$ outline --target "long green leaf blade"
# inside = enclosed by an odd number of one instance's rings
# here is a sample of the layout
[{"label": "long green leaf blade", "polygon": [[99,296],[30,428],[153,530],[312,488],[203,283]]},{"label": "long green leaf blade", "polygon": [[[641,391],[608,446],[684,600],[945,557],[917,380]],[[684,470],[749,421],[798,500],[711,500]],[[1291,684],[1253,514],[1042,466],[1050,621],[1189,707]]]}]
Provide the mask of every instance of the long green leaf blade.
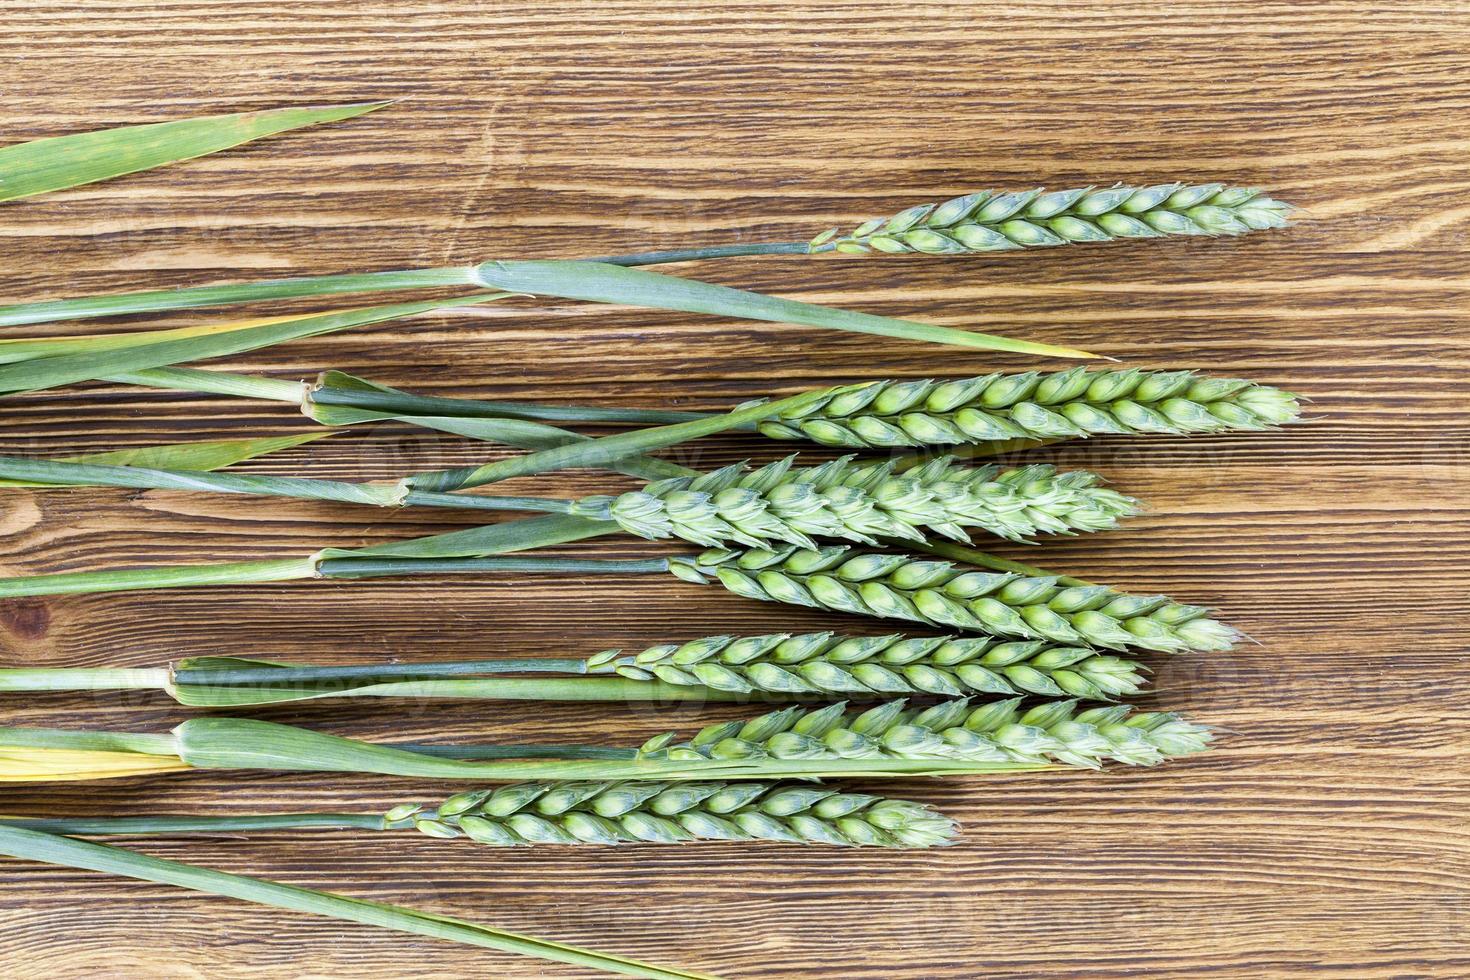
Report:
[{"label": "long green leaf blade", "polygon": [[403,502],[403,494],[392,484],[364,483],[262,475],[218,474],[195,471],[151,469],[132,466],[114,466],[0,456],[0,476],[58,486],[121,487],[140,489],[163,489],[289,497],[383,506],[395,506]]},{"label": "long green leaf blade", "polygon": [[[64,463],[121,466],[200,472],[209,472],[334,435],[331,430],[290,436],[249,439],[187,442],[66,457],[56,461]],[[48,488],[58,484],[15,480],[0,480],[0,487]]]},{"label": "long green leaf blade", "polygon": [[184,470],[209,472],[332,436],[337,433],[328,432],[310,432],[287,436],[244,439],[187,442],[66,457],[61,461],[74,463]]},{"label": "long green leaf blade", "polygon": [[501,292],[484,292],[456,298],[396,304],[293,317],[266,325],[160,341],[132,347],[58,355],[0,366],[0,393],[32,391],[179,363],[249,351],[291,340],[329,333],[424,312],[492,301],[509,295]]},{"label": "long green leaf blade", "polygon": [[765,321],[807,325],[928,342],[1055,357],[1088,359],[1098,356],[1088,352],[799,302],[629,267],[585,261],[544,260],[538,261],[491,261],[476,268],[482,285],[532,294]]},{"label": "long green leaf blade", "polygon": [[234,305],[251,302],[295,298],[309,298],[350,293],[478,285],[474,266],[329,275],[161,290],[138,291],[0,306],[0,326],[5,326],[92,318],[105,316]]},{"label": "long green leaf blade", "polygon": [[0,826],[0,853],[17,858],[118,875],[276,907],[559,962],[654,980],[715,980],[705,975],[671,969],[488,927],[454,918],[228,873],[132,852],[126,849],[9,826]]},{"label": "long green leaf blade", "polygon": [[0,364],[34,359],[149,345],[165,341],[235,331],[287,321],[293,316],[277,316],[217,324],[192,325],[187,327],[95,335],[74,335],[44,338],[11,338],[0,340]]},{"label": "long green leaf blade", "polygon": [[114,294],[0,307],[0,326],[333,294],[456,285],[495,286],[513,291],[574,299],[828,328],[967,347],[1055,357],[1089,359],[1099,356],[1084,351],[816,305],[606,263],[558,260],[538,261],[492,261],[477,266],[308,277],[252,283]]},{"label": "long green leaf blade", "polygon": [[153,124],[121,127],[43,139],[0,148],[0,201],[82,185],[210,154],[265,136],[317,124],[355,117],[388,105],[388,101],[309,107],[295,107],[185,119]]}]

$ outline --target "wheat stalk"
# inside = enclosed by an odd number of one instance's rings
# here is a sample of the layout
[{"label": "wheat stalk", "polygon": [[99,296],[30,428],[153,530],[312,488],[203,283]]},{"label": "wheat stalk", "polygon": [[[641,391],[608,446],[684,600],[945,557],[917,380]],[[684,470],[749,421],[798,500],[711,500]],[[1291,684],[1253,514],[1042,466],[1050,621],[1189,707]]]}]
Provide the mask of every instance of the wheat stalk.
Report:
[{"label": "wheat stalk", "polygon": [[1100,701],[1138,693],[1144,682],[1143,665],[1083,647],[1062,647],[1039,641],[1000,642],[988,637],[837,636],[831,633],[707,637],[683,643],[661,644],[630,654],[611,649],[586,658],[546,658],[323,666],[238,658],[189,658],[161,668],[0,668],[0,693],[73,690],[162,690],[184,705],[223,707],[338,696],[429,697],[612,701],[739,700],[748,695],[781,697],[931,695],[954,697],[968,694],[1070,696]]},{"label": "wheat stalk", "polygon": [[0,825],[58,834],[150,836],[194,832],[229,833],[264,830],[317,828],[388,831],[411,829],[440,840],[461,837],[492,846],[615,844],[635,842],[670,844],[698,840],[751,841],[901,848],[925,848],[950,844],[957,828],[953,821],[923,804],[820,787],[748,782],[635,782],[584,781],[522,783],[455,794],[437,807],[403,803],[383,813],[312,813],[96,818],[0,818]]},{"label": "wheat stalk", "polygon": [[731,592],[751,598],[886,618],[896,618],[1019,639],[1043,639],[1062,644],[1077,644],[1113,649],[1136,647],[1163,652],[1191,650],[1218,651],[1230,649],[1238,637],[1237,631],[1209,617],[1205,607],[1175,603],[1165,595],[1133,596],[1099,585],[1062,583],[1059,576],[976,570],[945,561],[921,560],[909,556],[859,552],[846,547],[788,549],[711,550],[693,558],[668,559],[669,570],[686,581],[705,582],[712,575]]},{"label": "wheat stalk", "polygon": [[1209,617],[1205,607],[1177,603],[1164,595],[1136,596],[1007,561],[956,545],[927,544],[922,547],[992,569],[986,570],[901,555],[860,552],[840,545],[811,549],[711,549],[697,556],[617,560],[511,555],[506,553],[587,537],[584,519],[560,518],[573,521],[573,528],[522,521],[351,551],[329,549],[296,559],[49,574],[0,579],[0,597],[108,592],[207,585],[235,585],[317,578],[357,579],[420,574],[482,575],[490,573],[609,574],[671,573],[682,580],[704,584],[715,576],[729,591],[752,598],[956,628],[1012,639],[1043,639],[1060,644],[1122,649],[1132,646],[1163,652],[1228,650],[1240,636],[1234,629]]},{"label": "wheat stalk", "polygon": [[[853,387],[850,397],[818,393],[810,410],[780,412],[768,420],[741,424],[777,439],[813,439],[831,445],[859,448],[889,448],[970,443],[964,455],[1008,451],[1013,446],[1093,434],[1192,433],[1197,431],[1260,430],[1295,421],[1300,409],[1293,394],[1239,379],[1212,378],[1189,372],[1149,372],[1134,370],[986,376],[968,379],[871,382]],[[628,423],[657,426],[708,419],[710,414],[579,405],[560,405],[417,396],[337,372],[326,372],[315,386],[189,368],[166,368],[125,374],[112,380],[141,385],[283,401],[301,406],[305,415],[330,426],[389,418],[535,450],[587,438],[543,423],[573,421]],[[694,474],[666,461],[629,456],[606,464],[645,479]],[[955,423],[960,414],[972,435]]]},{"label": "wheat stalk", "polygon": [[1195,184],[1171,183],[1142,187],[1118,185],[1046,192],[1044,188],[1017,192],[979,191],[941,203],[914,206],[890,217],[871,219],[843,236],[835,227],[810,242],[809,251],[916,253],[947,255],[1172,235],[1236,235],[1251,231],[1284,227],[1296,209],[1255,189],[1215,183]]},{"label": "wheat stalk", "polygon": [[756,424],[760,433],[775,439],[808,439],[827,445],[858,448],[892,448],[991,442],[1009,440],[1050,440],[1110,434],[1189,434],[1235,430],[1258,431],[1297,420],[1300,410],[1296,395],[1241,379],[1205,377],[1189,371],[1160,372],[1130,369],[1106,371],[1071,370],[1054,373],[993,374],[954,381],[916,380],[875,382],[806,404],[798,411],[785,411]]},{"label": "wheat stalk", "polygon": [[[578,745],[387,745],[360,741],[269,722],[214,716],[192,718],[165,735],[0,727],[0,782],[98,779],[139,773],[210,769],[351,772],[511,783],[572,780],[582,782],[752,780],[1015,773],[1047,770],[1060,766],[1098,768],[1109,759],[1131,765],[1146,765],[1206,749],[1212,734],[1169,713],[1135,712],[1129,705],[1110,705],[1078,711],[1076,700],[1048,701],[1023,709],[1021,697],[977,706],[962,698],[915,710],[902,700],[886,702],[859,714],[849,714],[843,701],[815,711],[794,706],[749,720],[714,724],[684,743],[673,732],[652,738],[636,749]],[[127,759],[155,760],[151,767],[124,764]]]},{"label": "wheat stalk", "polygon": [[1100,701],[1138,693],[1144,681],[1138,662],[1101,654],[1088,647],[1060,647],[1041,641],[1001,641],[988,637],[841,636],[824,633],[713,636],[687,642],[656,645],[630,655],[611,649],[586,660],[587,673],[613,672],[634,680],[735,692],[780,695],[877,695],[928,694],[951,697],[973,694],[1068,696]]},{"label": "wheat stalk", "polygon": [[1137,513],[1136,500],[1098,486],[1098,477],[1085,471],[1059,474],[1050,466],[1031,466],[1002,472],[998,467],[964,468],[950,458],[940,458],[900,475],[895,473],[896,461],[857,461],[849,456],[812,468],[794,469],[795,455],[748,472],[739,464],[694,477],[666,479],[623,495],[585,498],[572,506],[572,515],[615,522],[629,532],[652,540],[674,536],[710,547],[732,542],[757,547],[780,542],[815,548],[814,538],[827,537],[871,543],[885,537],[924,542],[926,531],[968,542],[967,528],[980,527],[1005,538],[1021,540],[1034,535],[1103,530],[1115,527],[1119,517]]},{"label": "wheat stalk", "polygon": [[1137,512],[1136,500],[1098,486],[1096,475],[1080,471],[1058,475],[1050,466],[1033,466],[1001,472],[998,467],[964,468],[949,458],[938,458],[899,476],[896,461],[858,463],[850,456],[812,468],[794,469],[795,455],[750,472],[740,463],[709,473],[654,481],[639,491],[567,501],[553,498],[470,495],[412,489],[416,476],[393,483],[356,483],[318,479],[209,473],[63,460],[31,460],[0,456],[0,480],[28,480],[41,486],[98,485],[283,496],[390,507],[409,505],[480,509],[544,511],[604,522],[649,539],[677,537],[706,546],[734,543],[760,547],[787,543],[816,548],[813,536],[876,543],[881,536],[924,543],[926,530],[968,543],[967,528],[978,526],[1015,541],[1037,534],[1104,530],[1116,526],[1119,517]]},{"label": "wheat stalk", "polygon": [[973,707],[967,698],[943,702],[924,708],[910,708],[905,700],[892,701],[859,713],[848,713],[844,702],[813,710],[797,707],[771,712],[746,722],[719,723],[706,728],[688,742],[675,743],[668,737],[652,740],[642,752],[644,758],[687,762],[762,759],[796,760],[901,758],[906,759],[950,759],[971,762],[1008,762],[1040,765],[1052,762],[1095,770],[1108,760],[1130,765],[1152,765],[1173,757],[1204,751],[1213,737],[1208,729],[1188,723],[1172,712],[1136,712],[1128,705],[1110,705],[1078,711],[1076,700],[1044,702],[1023,710],[1021,697]]}]

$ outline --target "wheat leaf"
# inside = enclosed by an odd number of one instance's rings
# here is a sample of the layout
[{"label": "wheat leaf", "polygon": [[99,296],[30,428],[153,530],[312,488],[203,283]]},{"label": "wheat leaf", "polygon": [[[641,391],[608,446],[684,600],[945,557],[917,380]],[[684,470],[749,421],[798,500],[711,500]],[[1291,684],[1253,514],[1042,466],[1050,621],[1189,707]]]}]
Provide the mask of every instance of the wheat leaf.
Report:
[{"label": "wheat leaf", "polygon": [[489,291],[456,298],[387,305],[273,319],[262,325],[256,320],[245,326],[186,336],[169,337],[134,346],[82,350],[0,366],[0,394],[32,391],[196,360],[249,351],[296,339],[319,335],[433,310],[493,301],[509,294]]},{"label": "wheat leaf", "polygon": [[154,124],[121,127],[36,140],[0,148],[0,201],[82,185],[211,154],[265,136],[312,125],[350,118],[386,106],[386,101],[312,107],[296,107],[186,119]]},{"label": "wheat leaf", "polygon": [[564,260],[526,261],[490,261],[477,266],[334,275],[155,291],[132,292],[0,306],[0,326],[337,294],[460,285],[494,286],[514,292],[754,320],[796,324],[983,349],[1009,351],[1044,356],[1087,359],[1099,356],[1084,351],[809,304],[608,263]]},{"label": "wheat leaf", "polygon": [[624,266],[584,261],[547,260],[541,261],[491,261],[478,266],[476,272],[481,284],[515,292],[755,320],[806,325],[936,343],[1064,358],[1093,358],[1098,356],[1084,351],[805,303]]},{"label": "wheat leaf", "polygon": [[[188,442],[130,449],[60,458],[58,462],[85,464],[141,467],[145,468],[199,472],[209,472],[333,435],[330,430],[289,436],[248,439]],[[12,480],[0,480],[0,487],[56,488],[57,484]]]},{"label": "wheat leaf", "polygon": [[654,980],[714,980],[704,975],[663,968],[633,960],[499,930],[458,919],[223,872],[141,854],[126,849],[8,826],[0,826],[0,855],[118,875],[276,907],[559,962]]},{"label": "wheat leaf", "polygon": [[73,335],[49,338],[20,338],[0,339],[0,363],[11,363],[58,356],[100,352],[151,345],[166,341],[220,334],[290,321],[299,318],[301,314],[286,315],[214,324],[195,325],[186,327],[99,335]]}]

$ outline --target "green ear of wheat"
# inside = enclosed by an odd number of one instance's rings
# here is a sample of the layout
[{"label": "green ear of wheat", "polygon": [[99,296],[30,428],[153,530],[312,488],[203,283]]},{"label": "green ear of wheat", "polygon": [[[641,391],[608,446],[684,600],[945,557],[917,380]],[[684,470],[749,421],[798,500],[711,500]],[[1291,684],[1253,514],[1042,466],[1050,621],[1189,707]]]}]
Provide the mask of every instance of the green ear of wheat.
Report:
[{"label": "green ear of wheat", "polygon": [[779,695],[882,695],[926,694],[949,697],[977,694],[1010,696],[1020,694],[1105,700],[1137,694],[1145,682],[1139,662],[1102,654],[1086,646],[1062,647],[1042,641],[1001,641],[988,637],[837,636],[829,632],[736,637],[712,636],[680,644],[661,644],[628,656],[614,650],[599,654],[586,661],[588,673],[613,672],[632,679],[737,692]]},{"label": "green ear of wheat", "polygon": [[592,782],[528,783],[457,794],[432,811],[409,803],[384,814],[385,827],[409,826],[436,838],[464,836],[480,843],[495,846],[562,844],[680,843],[698,840],[764,841],[852,846],[924,848],[950,844],[956,830],[952,820],[921,804],[821,787],[721,782]]},{"label": "green ear of wheat", "polygon": [[1175,235],[1234,235],[1286,226],[1296,209],[1251,187],[1234,187],[1219,183],[1195,184],[1169,183],[1144,187],[1117,185],[1108,188],[1086,187],[1047,193],[1043,188],[1017,192],[979,191],[941,203],[914,206],[890,217],[871,219],[844,236],[834,228],[811,241],[809,250],[861,254],[870,252],[950,255]]},{"label": "green ear of wheat", "polygon": [[683,761],[773,759],[785,760],[862,759],[950,759],[981,763],[1059,764],[1096,770],[1108,761],[1140,766],[1153,765],[1170,758],[1205,751],[1213,735],[1172,713],[1136,712],[1128,705],[1114,705],[1078,711],[1076,700],[1044,702],[1024,709],[1020,697],[974,707],[968,699],[941,702],[926,708],[912,708],[903,700],[888,702],[859,713],[847,712],[844,702],[813,710],[797,707],[771,712],[746,722],[712,724],[687,742],[678,743],[667,737],[653,740],[644,748],[644,758]]},{"label": "green ear of wheat", "polygon": [[915,559],[911,556],[860,552],[843,546],[815,549],[710,550],[694,558],[669,560],[669,571],[686,581],[703,582],[711,575],[732,592],[750,598],[885,618],[895,618],[1015,639],[1043,639],[1060,644],[1116,649],[1134,647],[1170,653],[1188,650],[1219,651],[1231,649],[1239,635],[1234,629],[1209,617],[1205,607],[1180,604],[1163,595],[1133,596],[1099,585],[1063,585],[1058,577],[978,570],[943,561]]},{"label": "green ear of wheat", "polygon": [[1190,371],[1159,372],[1136,369],[1103,371],[1071,370],[1054,373],[995,374],[953,381],[919,380],[876,382],[834,393],[830,399],[807,402],[799,411],[782,412],[758,424],[760,433],[776,439],[806,439],[833,446],[882,449],[953,445],[1010,440],[1085,438],[1096,435],[1166,434],[1185,435],[1233,430],[1258,431],[1295,421],[1301,412],[1296,395],[1245,380],[1202,376]]},{"label": "green ear of wheat", "polygon": [[928,533],[967,542],[970,528],[979,528],[1015,541],[1041,534],[1063,534],[1110,529],[1139,509],[1136,500],[1100,486],[1098,476],[1082,471],[1059,473],[1050,466],[1031,466],[1003,471],[998,467],[966,468],[951,458],[939,458],[898,475],[895,461],[872,462],[846,457],[815,467],[795,468],[795,455],[748,472],[739,464],[696,476],[661,480],[620,496],[586,497],[571,506],[573,515],[616,522],[625,530],[651,540],[676,536],[700,545],[741,544],[756,547],[784,544],[815,548],[815,538],[837,538],[875,544],[882,537],[924,542]]}]

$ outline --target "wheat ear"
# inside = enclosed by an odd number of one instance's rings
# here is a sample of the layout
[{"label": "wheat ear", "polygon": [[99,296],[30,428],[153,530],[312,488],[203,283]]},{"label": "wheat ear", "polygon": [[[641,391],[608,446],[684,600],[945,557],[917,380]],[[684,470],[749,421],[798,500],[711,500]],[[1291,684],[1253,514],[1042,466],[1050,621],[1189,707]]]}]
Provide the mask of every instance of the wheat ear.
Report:
[{"label": "wheat ear", "polygon": [[1189,371],[1160,372],[1130,369],[1107,371],[1072,370],[1054,373],[995,374],[950,381],[925,380],[880,381],[803,404],[799,410],[780,413],[756,425],[761,434],[778,439],[806,439],[833,446],[881,449],[953,445],[1018,440],[1052,440],[1106,435],[1159,434],[1184,435],[1232,430],[1259,431],[1297,420],[1301,409],[1295,394],[1241,379],[1205,377]]},{"label": "wheat ear", "polygon": [[1102,188],[1093,186],[1048,192],[1043,187],[1019,192],[979,191],[936,204],[917,205],[889,217],[871,219],[844,235],[834,227],[809,243],[809,251],[908,253],[951,255],[1173,235],[1234,235],[1286,226],[1296,209],[1254,188],[1212,183],[1197,184],[1171,183],[1141,187],[1118,185]]},{"label": "wheat ear", "polygon": [[1134,596],[1099,585],[1065,585],[1058,576],[979,570],[944,561],[918,559],[905,555],[866,553],[841,546],[816,549],[710,550],[696,557],[669,559],[668,570],[687,581],[704,582],[711,575],[732,592],[751,598],[886,618],[896,618],[1016,639],[1043,639],[1058,643],[1117,649],[1134,647],[1162,652],[1229,650],[1240,636],[1234,629],[1209,617],[1205,607],[1177,603],[1164,595]]},{"label": "wheat ear", "polygon": [[614,672],[630,679],[735,692],[780,695],[884,695],[925,694],[954,697],[970,694],[1068,696],[1100,701],[1138,693],[1144,682],[1141,664],[1083,647],[1062,647],[1042,641],[1002,641],[989,637],[931,636],[842,636],[824,633],[713,636],[682,643],[661,644],[627,655],[613,649],[587,659],[587,673]]}]

